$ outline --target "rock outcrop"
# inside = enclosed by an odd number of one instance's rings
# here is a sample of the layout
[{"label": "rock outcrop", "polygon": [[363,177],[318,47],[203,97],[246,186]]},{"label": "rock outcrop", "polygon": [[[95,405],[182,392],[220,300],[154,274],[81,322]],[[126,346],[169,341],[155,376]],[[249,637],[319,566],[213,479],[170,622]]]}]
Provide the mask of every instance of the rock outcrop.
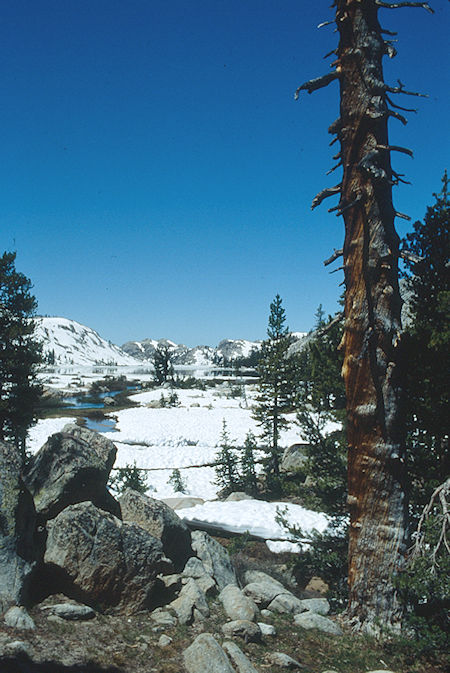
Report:
[{"label": "rock outcrop", "polygon": [[0,613],[5,612],[10,606],[19,605],[27,600],[28,583],[33,567],[34,558],[33,541],[35,526],[35,510],[32,497],[23,482],[21,476],[21,461],[20,456],[14,445],[8,443],[0,442]]},{"label": "rock outcrop", "polygon": [[66,595],[89,605],[94,605],[106,610],[113,608],[129,612],[155,607],[152,603],[157,587],[157,574],[172,572],[171,563],[164,556],[161,542],[137,525],[124,523],[112,515],[96,508],[90,501],[68,507],[47,524],[48,536],[44,559],[46,566],[55,571],[56,586]]},{"label": "rock outcrop", "polygon": [[228,553],[225,548],[203,531],[194,531],[192,534],[192,547],[198,558],[202,561],[204,566],[207,570],[214,578],[220,591],[229,584],[238,585],[236,574]]},{"label": "rock outcrop", "polygon": [[123,520],[137,524],[161,541],[165,555],[173,562],[175,568],[178,572],[183,569],[187,561],[193,554],[191,543],[191,534],[186,525],[170,507],[163,502],[156,500],[131,489],[127,489],[119,500]]},{"label": "rock outcrop", "polygon": [[110,512],[120,518],[120,507],[105,487],[116,456],[116,448],[112,442],[101,435],[86,428],[71,424],[67,424],[62,431],[51,436],[35,456],[31,458],[24,474],[24,480],[34,499],[38,520],[42,524],[58,515],[64,508],[80,502],[91,501],[98,507]]}]

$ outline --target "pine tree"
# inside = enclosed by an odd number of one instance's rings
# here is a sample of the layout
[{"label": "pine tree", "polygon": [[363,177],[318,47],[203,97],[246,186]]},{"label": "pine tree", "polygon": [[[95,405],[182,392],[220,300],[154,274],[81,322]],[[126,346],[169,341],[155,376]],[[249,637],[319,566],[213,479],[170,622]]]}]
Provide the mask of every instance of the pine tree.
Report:
[{"label": "pine tree", "polygon": [[418,221],[413,225],[414,231],[406,236],[407,249],[412,255],[405,263],[408,269],[407,288],[410,294],[409,305],[410,324],[403,338],[406,379],[406,413],[408,437],[408,469],[410,485],[410,502],[419,511],[429,500],[433,491],[446,477],[450,470],[449,435],[449,420],[450,416],[448,382],[448,373],[450,369],[450,270],[449,266],[450,250],[450,207],[448,189],[448,177],[446,172],[442,178],[443,186],[441,194],[434,194],[437,203],[427,209],[423,222]]},{"label": "pine tree", "polygon": [[243,490],[247,493],[253,496],[257,495],[258,489],[258,485],[255,464],[256,439],[253,433],[249,431],[246,436],[244,444],[241,451],[240,465],[241,469],[241,481]]},{"label": "pine tree", "polygon": [[24,275],[16,271],[15,266],[16,253],[5,252],[0,259],[0,440],[13,440],[25,461],[25,447],[28,428],[32,425],[36,418],[36,411],[42,388],[37,382],[37,368],[42,360],[41,345],[33,338],[35,324],[32,318],[37,308],[36,298],[31,294],[31,281]]},{"label": "pine tree", "polygon": [[220,450],[216,455],[216,468],[215,466],[216,478],[215,483],[229,493],[238,488],[240,484],[240,477],[238,471],[238,458],[231,443],[225,419],[223,419],[223,425],[219,445]]},{"label": "pine tree", "polygon": [[278,293],[270,306],[270,312],[267,332],[268,338],[263,342],[258,367],[258,393],[253,414],[254,418],[262,429],[261,436],[266,443],[268,457],[266,469],[268,476],[273,475],[275,483],[279,475],[280,450],[279,445],[280,431],[289,425],[284,415],[292,408],[294,386],[292,364],[288,358],[288,349],[292,342],[286,322],[285,311]]},{"label": "pine tree", "polygon": [[158,344],[153,354],[154,376],[156,382],[161,385],[169,380],[173,380],[174,370],[171,360],[171,350],[169,345],[165,344]]},{"label": "pine tree", "polygon": [[179,468],[174,468],[170,475],[167,483],[172,486],[175,492],[186,493],[187,486],[181,475]]}]

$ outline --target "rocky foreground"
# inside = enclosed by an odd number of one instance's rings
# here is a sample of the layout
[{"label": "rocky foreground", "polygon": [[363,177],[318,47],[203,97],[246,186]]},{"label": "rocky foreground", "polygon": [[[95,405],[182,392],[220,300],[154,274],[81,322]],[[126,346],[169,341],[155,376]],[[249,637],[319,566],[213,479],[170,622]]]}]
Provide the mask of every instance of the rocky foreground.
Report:
[{"label": "rocky foreground", "polygon": [[0,673],[114,673],[178,673],[252,673],[306,668],[298,656],[301,634],[317,630],[333,640],[343,633],[336,619],[328,617],[330,606],[325,598],[300,599],[286,584],[259,570],[245,570],[239,578],[225,548],[203,531],[191,532],[168,505],[128,489],[117,501],[105,487],[117,452],[111,441],[82,427],[69,425],[48,440],[23,471],[14,446],[0,442],[0,611],[3,623],[0,628]]}]

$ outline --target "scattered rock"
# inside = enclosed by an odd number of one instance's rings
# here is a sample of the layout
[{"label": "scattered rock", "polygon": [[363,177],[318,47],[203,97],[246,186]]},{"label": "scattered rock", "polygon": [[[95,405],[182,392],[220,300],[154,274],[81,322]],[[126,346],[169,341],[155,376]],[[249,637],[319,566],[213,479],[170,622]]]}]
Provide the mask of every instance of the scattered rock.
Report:
[{"label": "scattered rock", "polygon": [[270,610],[266,609],[262,609],[260,613],[262,617],[266,618],[270,618],[273,616],[273,612]]},{"label": "scattered rock", "polygon": [[28,643],[24,641],[17,640],[7,643],[5,647],[5,654],[14,656],[19,658],[22,657],[26,657],[31,658],[33,655],[33,650],[32,646]]},{"label": "scattered rock", "polygon": [[171,627],[176,625],[177,621],[175,617],[168,612],[161,608],[156,608],[150,615],[151,619],[159,625]]},{"label": "scattered rock", "polygon": [[237,673],[258,673],[256,669],[245,655],[235,643],[231,641],[227,641],[223,643],[222,647],[226,653],[227,653],[236,669],[237,669]]},{"label": "scattered rock", "polygon": [[203,531],[194,531],[192,534],[192,546],[196,554],[200,559],[209,573],[215,580],[220,591],[229,584],[238,584],[236,574],[228,553],[225,548]]},{"label": "scattered rock", "polygon": [[184,664],[188,673],[235,673],[228,659],[220,645],[210,633],[201,633],[183,653]]},{"label": "scattered rock", "polygon": [[57,604],[46,606],[43,608],[47,611],[49,615],[54,615],[65,620],[72,621],[86,621],[95,618],[96,614],[94,610],[90,607],[85,605],[80,605],[69,603],[63,603],[61,604]]},{"label": "scattered rock", "polygon": [[219,599],[224,607],[225,612],[230,620],[242,620],[255,621],[259,613],[259,610],[254,601],[247,597],[237,586],[230,584],[223,589],[219,595]]},{"label": "scattered rock", "polygon": [[286,592],[278,595],[268,606],[269,610],[281,613],[298,614],[306,611],[306,607],[303,605],[303,601],[299,599],[290,592]]},{"label": "scattered rock", "polygon": [[238,492],[233,492],[229,494],[225,500],[225,502],[230,502],[246,500],[253,500],[254,498],[244,492],[242,492],[236,491]]},{"label": "scattered rock", "polygon": [[202,592],[197,583],[192,577],[188,581],[182,589],[178,597],[173,601],[169,605],[175,612],[181,624],[191,624],[196,618],[201,620],[204,617],[208,617],[210,613],[204,592]]},{"label": "scattered rock", "polygon": [[277,634],[276,630],[274,626],[269,624],[258,622],[257,623],[260,628],[263,637],[264,636],[276,636]]},{"label": "scattered rock", "polygon": [[269,655],[268,659],[271,664],[278,666],[282,668],[293,669],[304,668],[304,666],[299,662],[295,660],[286,654],[278,652],[274,652]]},{"label": "scattered rock", "polygon": [[152,607],[152,597],[158,573],[172,572],[171,564],[164,556],[161,542],[137,525],[124,523],[112,515],[97,508],[89,501],[68,507],[47,524],[48,536],[44,560],[50,570],[54,570],[55,581],[60,592],[87,604],[94,604],[103,609],[113,608],[129,611],[136,611]]},{"label": "scattered rock", "polygon": [[201,498],[186,496],[187,497],[171,498],[165,498],[161,500],[174,510],[189,508],[204,504],[205,501]]},{"label": "scattered rock", "polygon": [[18,629],[25,630],[35,630],[35,624],[33,620],[30,616],[24,607],[15,606],[8,609],[4,616],[4,621],[7,626]]},{"label": "scattered rock", "polygon": [[187,561],[182,574],[186,577],[191,577],[197,579],[205,575],[211,575],[207,571],[204,565],[200,559],[194,556],[193,556]]},{"label": "scattered rock", "polygon": [[114,397],[109,396],[105,396],[103,400],[104,406],[114,406],[116,405],[116,401],[114,398]]},{"label": "scattered rock", "polygon": [[226,637],[232,637],[234,636],[243,638],[247,642],[257,642],[261,640],[262,633],[260,627],[254,622],[246,620],[236,620],[225,623],[222,627],[222,631]]},{"label": "scattered rock", "polygon": [[109,511],[120,518],[120,507],[105,487],[116,456],[116,448],[112,442],[101,435],[86,428],[73,424],[67,424],[62,431],[51,436],[36,455],[32,457],[24,473],[24,480],[33,496],[39,522],[44,523],[58,515],[62,510],[70,505],[91,500],[96,506]]},{"label": "scattered rock", "polygon": [[22,481],[21,474],[21,461],[19,453],[13,444],[0,442],[0,596],[0,613],[5,612],[10,606],[20,604],[27,601],[28,583],[33,567],[34,556],[33,547],[33,537],[35,526],[35,509],[32,497]]},{"label": "scattered rock", "polygon": [[303,599],[301,602],[305,609],[323,616],[329,614],[330,610],[330,604],[326,598],[312,598],[310,599]]},{"label": "scattered rock", "polygon": [[308,446],[304,444],[293,444],[293,445],[285,449],[282,456],[280,464],[280,471],[284,473],[294,473],[303,467],[307,459],[305,450]]},{"label": "scattered rock", "polygon": [[305,629],[317,629],[323,632],[334,635],[342,635],[342,629],[337,623],[328,618],[313,612],[308,611],[301,614],[295,614],[294,619],[295,623]]},{"label": "scattered rock", "polygon": [[267,582],[253,582],[246,585],[243,590],[246,596],[250,597],[260,608],[267,608],[272,601],[281,593],[287,590],[283,587],[281,588],[274,584]]},{"label": "scattered rock", "polygon": [[267,583],[271,584],[279,589],[279,593],[285,592],[287,590],[283,584],[266,573],[256,570],[247,570],[244,575],[245,584],[254,583]]},{"label": "scattered rock", "polygon": [[191,546],[191,534],[186,525],[170,507],[163,502],[156,500],[131,489],[126,489],[124,493],[119,500],[123,521],[135,523],[147,531],[153,536],[161,540],[165,555],[172,560],[177,571],[181,570],[193,553]]},{"label": "scattered rock", "polygon": [[158,645],[161,649],[162,648],[169,646],[172,642],[172,638],[164,634],[162,634],[159,639],[158,641]]}]

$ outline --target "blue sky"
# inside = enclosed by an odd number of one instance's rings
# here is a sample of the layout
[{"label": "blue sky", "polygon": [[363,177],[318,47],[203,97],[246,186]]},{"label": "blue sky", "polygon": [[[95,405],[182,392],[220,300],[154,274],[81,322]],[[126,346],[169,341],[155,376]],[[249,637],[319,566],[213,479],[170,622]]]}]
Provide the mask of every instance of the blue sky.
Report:
[{"label": "blue sky", "polygon": [[[315,27],[332,16],[328,0],[37,0],[17,0],[2,4],[0,22],[2,108],[0,130],[2,148],[0,230],[1,250],[17,250],[17,268],[32,279],[41,314],[68,316],[90,326],[117,344],[134,339],[167,337],[188,344],[215,344],[222,338],[264,339],[270,302],[278,291],[282,297],[291,329],[310,330],[319,302],[329,314],[337,310],[340,274],[330,275],[321,263],[343,241],[343,220],[327,213],[327,203],[311,213],[310,202],[319,190],[339,180],[324,174],[333,164],[327,128],[338,115],[338,83],[294,103],[293,94],[299,83],[328,71],[330,60],[322,57],[338,44],[332,27]],[[391,122],[391,143],[413,148],[415,159],[395,154],[393,166],[414,183],[394,191],[396,208],[419,220],[438,190],[448,155],[448,54],[449,0],[433,0],[434,16],[420,9],[380,10],[382,26],[399,31],[398,57],[385,63],[386,79],[394,83],[399,76],[409,89],[429,93],[428,100],[403,96],[397,103],[418,108],[405,129],[396,119]],[[410,225],[398,220],[401,236]]]}]

